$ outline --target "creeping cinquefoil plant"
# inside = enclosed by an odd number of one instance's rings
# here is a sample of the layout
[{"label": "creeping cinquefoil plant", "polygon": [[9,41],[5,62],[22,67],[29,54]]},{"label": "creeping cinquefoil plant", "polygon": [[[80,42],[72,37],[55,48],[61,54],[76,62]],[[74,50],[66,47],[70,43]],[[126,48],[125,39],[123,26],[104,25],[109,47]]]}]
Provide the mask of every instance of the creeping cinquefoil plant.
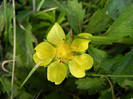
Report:
[{"label": "creeping cinquefoil plant", "polygon": [[[86,51],[88,47],[88,42],[89,44],[90,40],[85,40],[77,38],[72,41],[72,38],[70,38],[67,40],[64,32],[60,25],[57,23],[55,23],[55,24],[50,31],[47,36],[47,41],[45,41],[39,44],[35,47],[36,52],[35,53],[33,56],[34,61],[37,63],[38,63],[41,61],[43,62],[39,65],[42,66],[48,66],[47,71],[47,79],[52,82],[53,82],[57,85],[61,83],[64,80],[68,73],[69,70],[70,72],[73,76],[77,78],[81,78],[85,76],[85,71],[90,69],[93,65],[93,60],[91,56],[85,53],[85,49]],[[92,36],[91,34],[87,33],[82,33],[77,36]],[[79,53],[81,54],[78,54]]]}]

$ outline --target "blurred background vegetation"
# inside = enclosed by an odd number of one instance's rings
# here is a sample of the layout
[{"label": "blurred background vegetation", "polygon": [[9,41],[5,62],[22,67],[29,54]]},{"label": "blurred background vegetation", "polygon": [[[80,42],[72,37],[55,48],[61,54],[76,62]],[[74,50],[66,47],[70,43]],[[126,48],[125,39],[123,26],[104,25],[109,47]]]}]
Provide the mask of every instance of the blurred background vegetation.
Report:
[{"label": "blurred background vegetation", "polygon": [[[14,81],[14,99],[78,99],[129,99],[133,98],[133,46],[132,48],[133,42],[129,42],[122,38],[131,39],[129,40],[133,41],[133,0],[15,0],[16,22],[16,61]],[[90,33],[96,36],[112,38],[121,38],[117,43],[112,43],[115,41],[109,41],[103,38],[97,41],[97,39],[92,42],[91,43],[86,53],[88,53],[93,57],[94,61],[94,65],[92,69],[86,72],[86,77],[79,79],[75,78],[71,75],[68,76],[63,83],[57,86],[47,80],[47,73],[46,68],[42,67],[38,68],[22,88],[20,86],[31,70],[35,65],[32,57],[34,52],[34,47],[45,39],[49,31],[55,22],[59,23],[62,27],[67,35],[71,30],[73,34],[76,35],[83,32]],[[13,39],[14,41],[13,32],[13,9],[11,0],[0,0],[0,66],[1,64],[0,73],[0,99],[9,99],[11,91],[12,62],[13,52]],[[8,3],[5,5],[5,1]],[[125,42],[125,44],[122,43]]]}]

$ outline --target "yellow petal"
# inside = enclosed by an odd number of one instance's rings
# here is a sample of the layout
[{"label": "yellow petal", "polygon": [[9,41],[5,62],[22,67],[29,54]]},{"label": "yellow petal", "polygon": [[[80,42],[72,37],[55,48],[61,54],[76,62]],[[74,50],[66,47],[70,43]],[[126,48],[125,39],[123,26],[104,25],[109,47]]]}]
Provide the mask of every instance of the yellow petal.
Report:
[{"label": "yellow petal", "polygon": [[81,78],[85,76],[85,70],[86,70],[90,69],[93,65],[93,60],[91,56],[87,54],[83,54],[81,55],[72,56],[71,58],[71,61],[69,61],[69,68],[72,75],[78,78]]},{"label": "yellow petal", "polygon": [[65,34],[63,30],[59,24],[57,23],[55,23],[55,24],[50,31],[47,36],[47,40],[53,44],[58,45],[60,43],[64,43],[65,38]]},{"label": "yellow petal", "polygon": [[57,61],[56,61],[52,63],[48,66],[47,75],[48,80],[52,82],[55,82],[56,85],[60,84],[65,78],[67,74],[67,68],[65,64],[61,63],[60,63]]},{"label": "yellow petal", "polygon": [[[71,45],[75,52],[76,51],[77,52],[78,51],[82,52],[86,50],[87,50],[88,46],[88,44],[90,41],[91,40],[78,39],[77,38],[73,40],[72,45]],[[78,36],[93,36],[91,34],[87,33],[80,33],[82,34],[78,34]]]},{"label": "yellow petal", "polygon": [[[37,64],[42,61],[44,60],[41,60],[39,57],[38,59],[36,52],[33,56],[33,58],[36,64]],[[41,66],[45,66],[45,64],[47,63],[43,62],[39,65]]]},{"label": "yellow petal", "polygon": [[[43,42],[39,44],[38,44],[35,49],[36,50],[36,54],[37,58],[41,60],[42,61],[43,60],[44,61],[43,66],[46,65],[48,65],[52,60],[55,56],[56,52],[56,50],[52,45],[47,42]],[[39,62],[37,60],[34,62]]]}]

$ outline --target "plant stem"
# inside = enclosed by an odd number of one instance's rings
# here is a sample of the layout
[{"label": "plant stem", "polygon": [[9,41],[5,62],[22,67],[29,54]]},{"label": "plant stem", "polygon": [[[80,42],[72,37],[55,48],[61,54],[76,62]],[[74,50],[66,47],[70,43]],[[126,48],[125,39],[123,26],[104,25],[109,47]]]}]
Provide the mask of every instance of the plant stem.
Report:
[{"label": "plant stem", "polygon": [[114,92],[113,85],[110,80],[107,76],[102,76],[103,79],[103,77],[106,78],[108,80],[111,90],[112,95],[112,99],[115,99],[115,96]]},{"label": "plant stem", "polygon": [[41,61],[37,64],[36,64],[28,75],[21,85],[20,88],[24,87],[23,86],[28,80],[35,71],[43,61]]},{"label": "plant stem", "polygon": [[35,4],[35,0],[32,0],[33,9],[34,15],[36,10]]},{"label": "plant stem", "polygon": [[14,83],[14,77],[15,67],[15,63],[16,49],[16,22],[15,9],[15,2],[16,1],[12,0],[13,14],[14,18],[13,16],[13,30],[14,36],[13,34],[14,39],[13,44],[13,62],[12,71],[12,75],[11,88],[11,99],[13,99],[14,94],[13,89],[14,91],[13,87]]},{"label": "plant stem", "polygon": [[40,1],[39,5],[37,9],[37,12],[40,11],[41,8],[45,1],[46,0],[41,0],[41,3]]},{"label": "plant stem", "polygon": [[133,75],[111,75],[99,74],[90,74],[93,76],[99,77],[103,76],[112,77],[119,77],[117,78],[126,77],[131,77],[132,79]]},{"label": "plant stem", "polygon": [[108,44],[117,43],[126,44],[133,44],[133,39],[129,38],[121,38],[113,37],[99,36],[75,36],[75,38],[85,39],[90,40],[91,40],[92,44],[93,43]]}]

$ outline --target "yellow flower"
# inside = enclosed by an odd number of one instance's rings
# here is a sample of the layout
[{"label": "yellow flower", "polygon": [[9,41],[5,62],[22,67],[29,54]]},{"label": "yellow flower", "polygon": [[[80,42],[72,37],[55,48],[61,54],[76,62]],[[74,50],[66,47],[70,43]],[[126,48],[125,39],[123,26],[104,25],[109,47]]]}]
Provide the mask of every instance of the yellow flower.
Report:
[{"label": "yellow flower", "polygon": [[[55,82],[56,85],[60,84],[65,78],[67,75],[69,69],[70,71],[70,73],[77,78],[81,78],[85,76],[85,71],[90,69],[91,68],[93,64],[93,60],[91,56],[87,54],[83,53],[88,47],[89,40],[77,39],[79,38],[74,39],[72,43],[71,42],[71,38],[66,41],[66,39],[65,34],[63,30],[58,23],[55,23],[55,24],[50,31],[47,36],[47,40],[49,41],[45,41],[37,45],[35,49],[36,51],[36,52],[33,56],[34,61],[37,63],[41,62],[39,61],[44,61],[39,65],[42,66],[48,66],[47,71],[47,77],[49,81],[54,82]],[[92,36],[91,34],[87,33],[82,33],[77,36]],[[82,52],[82,54],[77,54],[78,52]]]}]

